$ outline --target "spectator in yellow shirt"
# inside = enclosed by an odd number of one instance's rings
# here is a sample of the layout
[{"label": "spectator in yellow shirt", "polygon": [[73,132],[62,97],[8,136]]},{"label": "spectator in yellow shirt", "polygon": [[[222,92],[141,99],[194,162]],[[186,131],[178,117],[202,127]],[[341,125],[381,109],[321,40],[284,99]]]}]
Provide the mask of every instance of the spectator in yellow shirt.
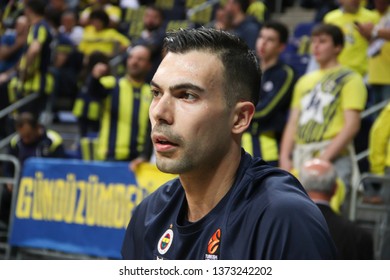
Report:
[{"label": "spectator in yellow shirt", "polygon": [[94,52],[97,51],[101,52],[109,57],[112,57],[116,55],[125,51],[130,45],[130,40],[125,36],[114,29],[109,27],[109,18],[106,12],[102,10],[96,10],[91,13],[90,18],[91,25],[85,28],[82,39],[79,46],[79,51],[83,53],[87,57]]},{"label": "spectator in yellow shirt", "polygon": [[379,20],[378,15],[371,11],[361,6],[361,0],[340,0],[341,7],[326,14],[323,22],[336,25],[341,28],[344,34],[345,42],[345,46],[338,59],[341,65],[347,66],[359,73],[363,76],[367,73],[368,63],[367,51],[368,47],[368,41],[358,32],[357,24],[371,23],[376,24]]},{"label": "spectator in yellow shirt", "polygon": [[287,170],[297,169],[298,173],[304,161],[316,158],[332,162],[336,166],[337,174],[348,188],[352,174],[353,163],[348,155],[348,147],[360,128],[360,113],[365,107],[367,95],[366,88],[360,75],[346,67],[339,64],[337,57],[343,48],[344,38],[341,29],[334,25],[324,24],[315,27],[312,33],[311,42],[311,48],[316,61],[319,65],[319,69],[302,76],[295,85],[288,122],[284,131],[281,144],[280,161],[280,167]]},{"label": "spectator in yellow shirt", "polygon": [[[390,107],[390,102],[382,111],[378,117],[375,121],[370,131],[369,144],[369,154],[370,172],[377,175],[381,175],[390,174]],[[380,203],[384,201],[380,195],[380,189],[373,186],[366,189],[366,193],[365,202],[372,203]]]},{"label": "spectator in yellow shirt", "polygon": [[359,24],[359,31],[370,43],[368,51],[369,60],[368,61],[368,82],[371,87],[374,98],[374,102],[378,103],[386,99],[390,101],[390,25],[390,0],[374,0],[375,8],[375,12],[381,17],[380,22],[376,25],[371,23],[363,24]]}]

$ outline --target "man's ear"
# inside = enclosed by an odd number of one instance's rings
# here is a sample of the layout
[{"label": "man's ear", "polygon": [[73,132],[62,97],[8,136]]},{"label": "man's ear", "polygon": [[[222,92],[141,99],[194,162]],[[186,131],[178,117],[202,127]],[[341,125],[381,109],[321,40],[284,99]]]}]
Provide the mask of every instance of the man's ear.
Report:
[{"label": "man's ear", "polygon": [[239,101],[236,105],[234,111],[233,121],[232,132],[235,134],[240,134],[246,131],[250,124],[253,117],[255,111],[255,107],[253,103],[248,101]]},{"label": "man's ear", "polygon": [[336,46],[335,52],[337,55],[337,56],[342,52],[343,48],[341,45],[337,45],[339,46]]}]

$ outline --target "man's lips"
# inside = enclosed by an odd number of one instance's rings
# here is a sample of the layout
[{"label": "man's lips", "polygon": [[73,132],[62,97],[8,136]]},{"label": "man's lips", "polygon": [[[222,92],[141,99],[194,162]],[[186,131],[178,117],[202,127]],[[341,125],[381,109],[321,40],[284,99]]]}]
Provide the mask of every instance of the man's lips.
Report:
[{"label": "man's lips", "polygon": [[158,152],[162,152],[170,150],[179,145],[171,141],[166,137],[161,135],[153,135],[152,138],[155,148],[156,151]]}]

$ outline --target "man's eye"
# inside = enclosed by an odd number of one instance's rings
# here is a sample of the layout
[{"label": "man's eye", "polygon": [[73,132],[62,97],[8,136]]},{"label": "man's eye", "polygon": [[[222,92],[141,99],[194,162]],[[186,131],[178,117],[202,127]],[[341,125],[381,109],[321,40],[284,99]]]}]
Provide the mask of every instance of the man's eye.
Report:
[{"label": "man's eye", "polygon": [[153,89],[152,88],[151,92],[154,97],[156,97],[160,95],[160,91]]},{"label": "man's eye", "polygon": [[193,94],[189,93],[183,93],[181,96],[182,99],[191,100],[195,100],[196,98]]}]

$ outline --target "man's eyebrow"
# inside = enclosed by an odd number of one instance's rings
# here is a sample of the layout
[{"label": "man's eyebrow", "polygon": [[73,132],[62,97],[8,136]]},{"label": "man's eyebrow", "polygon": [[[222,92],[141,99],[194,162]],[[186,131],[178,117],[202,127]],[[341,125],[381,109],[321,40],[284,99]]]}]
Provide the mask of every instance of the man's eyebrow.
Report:
[{"label": "man's eyebrow", "polygon": [[[169,87],[169,90],[172,91],[184,89],[190,89],[199,92],[204,92],[205,90],[205,89],[201,87],[191,83],[181,83],[183,84],[179,84],[172,86]],[[161,88],[156,82],[152,81],[151,80],[150,85],[155,87],[157,88]]]}]

